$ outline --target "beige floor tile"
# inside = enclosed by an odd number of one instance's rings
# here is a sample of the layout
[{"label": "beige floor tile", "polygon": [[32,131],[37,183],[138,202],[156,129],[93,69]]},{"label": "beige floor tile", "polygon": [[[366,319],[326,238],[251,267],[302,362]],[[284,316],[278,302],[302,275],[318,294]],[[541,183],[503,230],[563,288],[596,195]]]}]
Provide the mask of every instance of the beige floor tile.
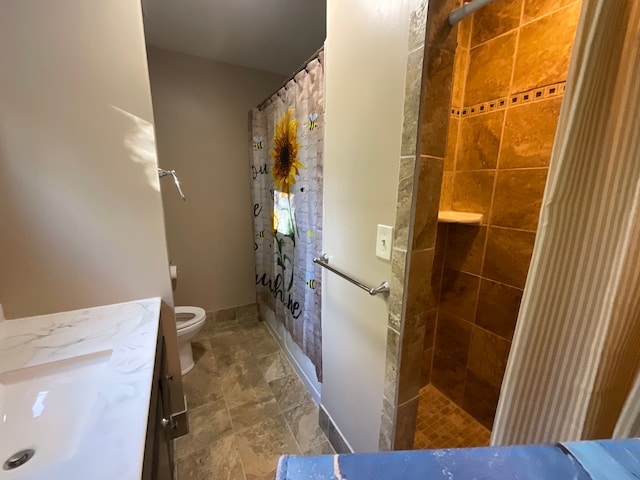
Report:
[{"label": "beige floor tile", "polygon": [[237,328],[238,324],[237,320],[233,318],[218,318],[212,313],[208,314],[204,325],[202,331],[209,334],[225,330],[229,328]]},{"label": "beige floor tile", "polygon": [[280,410],[275,398],[270,398],[272,399],[265,402],[252,401],[238,406],[230,410],[232,426],[235,431],[263,422],[276,417],[280,414]]},{"label": "beige floor tile", "polygon": [[[301,454],[301,449],[312,455],[333,453],[332,448],[319,428],[317,407],[295,374],[266,325],[254,314],[252,309],[247,309],[246,314],[237,318],[229,312],[208,319],[203,329],[195,338],[193,344],[195,367],[183,380],[190,411],[190,433],[176,441],[178,479],[211,480],[274,480],[279,457],[284,454]],[[287,413],[287,421],[281,413]]]},{"label": "beige floor tile", "polygon": [[224,395],[230,410],[252,402],[257,404],[267,402],[275,398],[269,385],[256,365],[247,364],[246,369],[239,375],[234,377],[230,375],[221,377]]},{"label": "beige floor tile", "polygon": [[253,314],[251,315],[247,315],[243,317],[238,318],[238,324],[245,328],[251,328],[260,325],[264,325],[264,322],[262,322],[257,314]]},{"label": "beige floor tile", "polygon": [[274,480],[276,477],[276,470],[274,470],[270,472],[261,476],[258,477],[254,480]]},{"label": "beige floor tile", "polygon": [[255,480],[275,470],[280,456],[286,454],[300,454],[297,444],[281,415],[267,421],[239,431],[235,435],[237,439],[241,458],[247,480]]},{"label": "beige floor tile", "polygon": [[183,458],[206,445],[211,445],[232,433],[231,422],[225,401],[223,400],[216,400],[218,401],[189,410],[189,422],[190,430],[188,434],[176,439],[176,450],[178,458]]},{"label": "beige floor tile", "polygon": [[216,356],[216,363],[218,374],[221,378],[223,382],[230,381],[230,379],[246,374],[251,370],[259,370],[255,361],[249,358],[241,358],[229,357],[222,355]]},{"label": "beige floor tile", "polygon": [[238,446],[233,435],[230,435],[212,444],[195,451],[188,456],[178,459],[178,478],[181,480],[245,480],[245,477],[240,457]]},{"label": "beige floor tile", "polygon": [[189,408],[195,408],[213,402],[222,398],[222,388],[220,380],[217,373],[216,361],[211,351],[205,349],[204,344],[194,343],[193,350],[195,366],[190,372],[183,377],[183,382],[184,390]]},{"label": "beige floor tile", "polygon": [[271,382],[272,381],[293,373],[291,365],[282,352],[277,352],[265,356],[258,359],[257,363],[267,382]]},{"label": "beige floor tile", "polygon": [[290,409],[303,404],[311,400],[311,397],[304,386],[295,374],[291,374],[279,379],[269,382],[269,384],[282,411],[284,412]]},{"label": "beige floor tile", "polygon": [[209,339],[214,351],[232,350],[247,346],[251,339],[247,334],[244,328],[238,326],[233,328],[229,328],[209,335]]},{"label": "beige floor tile", "polygon": [[336,452],[328,441],[326,441],[321,444],[303,452],[303,455],[307,456],[330,455],[335,454]]},{"label": "beige floor tile", "polygon": [[277,343],[271,335],[268,332],[265,334],[269,336],[254,338],[250,345],[250,349],[254,357],[256,358],[273,353],[279,352],[280,349]]},{"label": "beige floor tile", "polygon": [[302,405],[293,408],[285,412],[284,416],[302,452],[304,452],[318,446],[327,441],[325,436],[318,423],[318,408],[314,402],[310,401]]},{"label": "beige floor tile", "polygon": [[[210,335],[206,330],[204,327],[193,337],[192,342],[192,346],[195,342],[196,343],[202,344],[207,350],[211,350]],[[205,325],[206,327],[206,322]]]}]

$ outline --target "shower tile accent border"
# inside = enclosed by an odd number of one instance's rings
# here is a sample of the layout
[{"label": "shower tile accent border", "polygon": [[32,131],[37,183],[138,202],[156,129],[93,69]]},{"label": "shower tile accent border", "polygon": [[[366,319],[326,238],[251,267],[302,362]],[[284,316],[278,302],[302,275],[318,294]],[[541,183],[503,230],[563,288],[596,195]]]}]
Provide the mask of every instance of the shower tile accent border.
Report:
[{"label": "shower tile accent border", "polygon": [[513,93],[508,96],[490,100],[473,105],[464,107],[458,107],[452,106],[450,116],[452,118],[468,117],[504,109],[508,107],[513,107],[536,101],[543,100],[557,96],[562,96],[566,89],[566,81],[559,82],[526,91]]},{"label": "shower tile accent border", "polygon": [[[415,338],[423,339],[426,326],[426,315],[418,315],[414,303],[428,300],[433,296],[431,290],[407,292],[412,261],[417,262],[413,269],[430,279],[433,264],[435,239],[420,239],[420,251],[413,248],[416,243],[414,230],[418,189],[434,189],[426,195],[425,206],[436,223],[440,192],[440,182],[420,182],[420,170],[430,159],[442,165],[445,156],[452,88],[453,67],[457,30],[446,23],[447,14],[458,6],[459,0],[411,0],[402,138],[394,242],[391,261],[392,268],[391,289],[388,306],[387,346],[379,444],[380,451],[412,448],[415,429],[421,377],[422,348],[415,345]],[[431,130],[445,130],[444,138],[434,134],[424,145],[419,140],[425,136],[427,126]],[[327,423],[323,429],[333,444],[331,429]],[[420,107],[428,96],[430,104],[429,111]],[[438,76],[438,81],[429,83],[424,80]],[[324,417],[321,409],[321,424],[331,420]],[[411,319],[406,318],[408,307],[413,314]],[[417,358],[410,358],[413,351],[419,352]],[[426,212],[419,212],[424,223]],[[441,166],[436,172],[442,173]],[[431,27],[427,33],[427,23]]]}]

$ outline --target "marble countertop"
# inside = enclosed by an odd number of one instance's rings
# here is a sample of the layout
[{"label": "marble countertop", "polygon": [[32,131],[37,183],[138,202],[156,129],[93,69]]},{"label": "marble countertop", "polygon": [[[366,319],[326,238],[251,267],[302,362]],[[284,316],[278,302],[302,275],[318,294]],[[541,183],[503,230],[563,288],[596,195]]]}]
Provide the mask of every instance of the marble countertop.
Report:
[{"label": "marble countertop", "polygon": [[313,457],[282,456],[279,463],[276,480],[427,480],[470,480],[474,479],[495,480],[513,479],[528,480],[630,480],[640,478],[640,439],[569,442],[555,444],[496,447],[406,451],[376,453],[329,455]]},{"label": "marble countertop", "polygon": [[[48,468],[25,475],[18,475],[20,469],[15,470],[16,475],[2,478],[48,479],[139,480],[141,476],[160,312],[160,297],[68,312],[0,321],[0,373],[66,359],[108,349],[112,351],[87,423],[83,428],[76,452],[71,457]],[[64,440],[64,432],[60,432],[60,441]]]}]

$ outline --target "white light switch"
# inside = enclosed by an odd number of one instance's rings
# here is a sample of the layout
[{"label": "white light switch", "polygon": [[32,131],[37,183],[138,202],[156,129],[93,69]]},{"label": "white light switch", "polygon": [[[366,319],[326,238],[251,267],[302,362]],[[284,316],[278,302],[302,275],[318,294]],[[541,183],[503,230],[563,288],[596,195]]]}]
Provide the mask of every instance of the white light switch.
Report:
[{"label": "white light switch", "polygon": [[393,227],[379,224],[377,228],[376,252],[376,256],[382,259],[387,260],[391,260],[392,245],[393,239]]}]

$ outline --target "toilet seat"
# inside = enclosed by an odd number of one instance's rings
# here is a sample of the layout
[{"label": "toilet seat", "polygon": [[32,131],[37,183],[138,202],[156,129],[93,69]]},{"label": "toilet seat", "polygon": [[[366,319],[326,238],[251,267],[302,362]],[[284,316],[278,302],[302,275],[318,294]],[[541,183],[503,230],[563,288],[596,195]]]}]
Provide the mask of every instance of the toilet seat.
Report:
[{"label": "toilet seat", "polygon": [[177,330],[180,331],[188,328],[203,321],[206,317],[206,313],[203,309],[199,307],[189,306],[180,306],[175,308]]}]

